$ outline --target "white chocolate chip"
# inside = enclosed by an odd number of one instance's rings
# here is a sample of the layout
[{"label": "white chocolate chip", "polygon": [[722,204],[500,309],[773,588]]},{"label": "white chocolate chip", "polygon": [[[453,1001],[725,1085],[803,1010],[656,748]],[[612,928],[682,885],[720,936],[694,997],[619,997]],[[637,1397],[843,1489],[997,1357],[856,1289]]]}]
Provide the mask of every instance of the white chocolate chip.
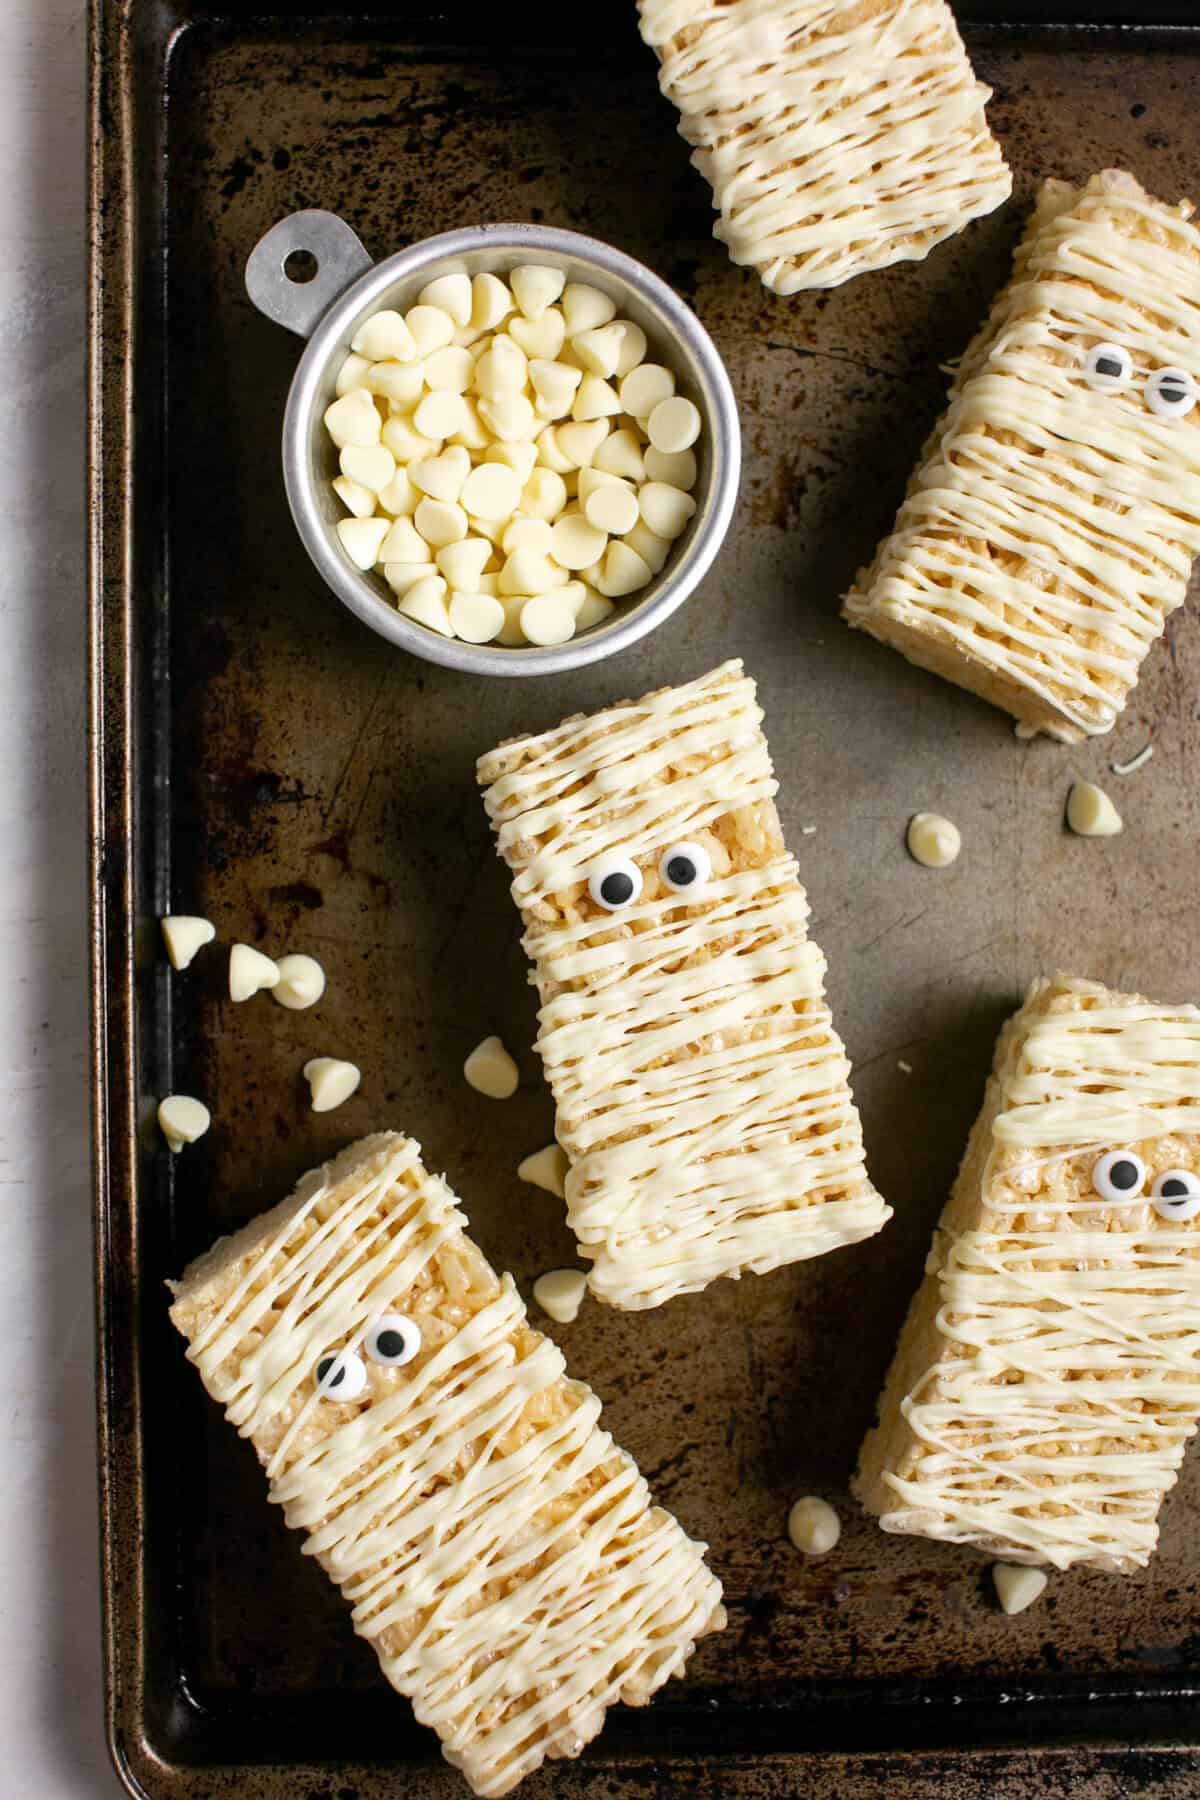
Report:
[{"label": "white chocolate chip", "polygon": [[531,473],[520,496],[520,511],[532,520],[550,522],[557,518],[567,503],[567,491],[563,477],[552,469],[537,466]]},{"label": "white chocolate chip", "polygon": [[521,316],[513,319],[508,328],[509,334],[530,359],[537,358],[552,361],[561,353],[565,339],[565,326],[561,312],[556,307],[548,307],[536,321]]},{"label": "white chocolate chip", "polygon": [[652,447],[665,454],[676,455],[690,448],[700,435],[702,417],[693,402],[685,397],[674,395],[658,402],[647,418],[647,433]]},{"label": "white chocolate chip", "polygon": [[368,447],[347,445],[339,452],[339,465],[343,476],[379,494],[396,475],[396,462],[391,452],[384,445],[380,444]]},{"label": "white chocolate chip", "polygon": [[472,304],[470,324],[479,333],[492,331],[513,309],[514,302],[506,284],[492,273],[481,273],[474,276],[472,282]]},{"label": "white chocolate chip", "polygon": [[403,413],[416,405],[424,389],[424,367],[419,361],[408,364],[386,362],[372,364],[364,385],[373,394],[384,399]]},{"label": "white chocolate chip", "polygon": [[304,1010],[317,1003],[325,992],[326,980],[324,970],[317,960],[305,954],[291,952],[278,961],[279,983],[271,989],[272,996],[279,1004],[290,1010]]},{"label": "white chocolate chip", "polygon": [[626,427],[612,432],[599,446],[592,457],[592,467],[605,473],[639,482],[645,479],[647,471],[640,442],[634,432]]},{"label": "white chocolate chip", "polygon": [[469,475],[462,491],[462,503],[468,513],[480,518],[499,521],[510,517],[519,503],[522,490],[521,478],[518,472],[502,463],[485,462],[476,466]]},{"label": "white chocolate chip", "polygon": [[399,313],[390,309],[383,309],[364,321],[352,340],[351,348],[373,362],[388,360],[403,363],[413,361],[418,354],[418,347],[411,329]]},{"label": "white chocolate chip", "polygon": [[160,921],[160,927],[170,963],[175,970],[182,971],[188,968],[199,950],[215,939],[215,927],[206,918],[190,915],[165,915]]},{"label": "white chocolate chip", "polygon": [[574,636],[576,628],[576,607],[565,588],[556,592],[542,593],[528,600],[519,614],[521,630],[529,643],[540,646],[551,646],[567,642]]},{"label": "white chocolate chip", "polygon": [[205,1134],[210,1127],[211,1116],[208,1108],[197,1099],[183,1095],[169,1095],[162,1100],[157,1109],[157,1120],[171,1152],[175,1154]]},{"label": "white chocolate chip", "polygon": [[356,567],[364,572],[373,568],[378,558],[380,547],[390,530],[390,522],[387,517],[373,517],[364,518],[354,517],[338,521],[336,529],[343,548]]},{"label": "white chocolate chip", "polygon": [[645,452],[645,474],[649,479],[665,483],[689,492],[695,485],[698,471],[696,457],[692,450],[684,449],[674,453],[668,453],[651,445]]},{"label": "white chocolate chip", "polygon": [[311,1089],[311,1110],[316,1113],[331,1111],[345,1102],[357,1089],[361,1080],[361,1071],[353,1063],[330,1057],[318,1057],[304,1064],[303,1074]]},{"label": "white chocolate chip", "polygon": [[364,388],[357,388],[331,403],[323,415],[325,427],[336,446],[341,449],[349,445],[367,447],[379,443],[382,427],[379,411],[372,396]]},{"label": "white chocolate chip", "polygon": [[398,606],[399,613],[447,637],[455,635],[450,623],[447,599],[447,586],[444,579],[431,570],[429,574],[419,579],[408,588]]},{"label": "white chocolate chip", "polygon": [[472,319],[473,294],[471,278],[464,273],[455,272],[436,277],[418,292],[418,302],[422,305],[440,308],[449,314],[456,326],[465,327]]},{"label": "white chocolate chip", "polygon": [[560,1198],[565,1197],[565,1179],[569,1164],[566,1154],[558,1143],[554,1143],[525,1158],[518,1166],[518,1178],[522,1181],[540,1188]]},{"label": "white chocolate chip", "polygon": [[696,509],[696,504],[689,494],[666,483],[651,481],[642,485],[638,495],[641,514],[646,524],[657,536],[672,540],[680,536]]},{"label": "white chocolate chip", "polygon": [[621,598],[646,586],[652,578],[652,572],[641,556],[626,543],[614,542],[609,544],[603,563],[603,571],[598,586],[600,594],[609,598]]},{"label": "white chocolate chip", "polygon": [[576,634],[581,633],[603,622],[615,611],[614,603],[607,598],[584,587],[584,598],[576,607]]},{"label": "white chocolate chip", "polygon": [[522,484],[528,482],[537,463],[538,447],[531,442],[517,442],[513,443],[497,442],[492,444],[485,454],[484,461],[500,463],[514,470],[521,478]]},{"label": "white chocolate chip", "polygon": [[260,991],[275,987],[280,979],[280,970],[275,962],[252,946],[238,942],[232,947],[229,961],[228,980],[230,999],[236,1003],[244,1002]]},{"label": "white chocolate chip", "polygon": [[397,473],[378,497],[379,506],[392,517],[409,516],[413,513],[421,497],[419,491],[413,487],[407,469],[397,469]]},{"label": "white chocolate chip", "polygon": [[533,1297],[543,1312],[557,1323],[564,1324],[574,1322],[578,1315],[586,1290],[586,1277],[581,1271],[560,1269],[545,1273],[536,1280],[533,1286]]},{"label": "white chocolate chip", "polygon": [[671,541],[651,531],[642,519],[638,521],[633,530],[625,535],[625,542],[643,559],[654,574],[660,573],[670,553]]},{"label": "white chocolate chip", "polygon": [[436,441],[443,441],[465,428],[469,417],[463,393],[446,390],[437,390],[428,392],[417,406],[413,414],[413,425],[421,435]]},{"label": "white chocolate chip", "polygon": [[452,343],[456,327],[454,318],[441,307],[417,304],[404,317],[416,347],[416,354],[424,357]]},{"label": "white chocolate chip", "polygon": [[428,560],[429,547],[416,529],[411,518],[403,517],[391,524],[380,546],[377,561],[385,565],[389,563],[418,563]]},{"label": "white chocolate chip", "polygon": [[564,418],[570,413],[577,390],[582,380],[582,372],[558,361],[535,359],[529,362],[529,378],[534,390],[537,411],[541,417],[552,419]]},{"label": "white chocolate chip", "polygon": [[956,861],[961,849],[961,834],[952,821],[940,815],[927,812],[918,812],[910,819],[906,839],[909,852],[918,863],[928,868],[944,868]]},{"label": "white chocolate chip", "polygon": [[384,563],[383,568],[384,579],[397,597],[403,599],[420,582],[438,574],[437,565],[429,561]]},{"label": "white chocolate chip", "polygon": [[504,334],[497,334],[475,365],[474,389],[479,396],[493,400],[508,392],[521,392],[528,377],[528,362],[525,354],[512,338]]},{"label": "white chocolate chip", "polygon": [[341,397],[359,387],[365,386],[372,365],[368,358],[353,352],[347,356],[342,364],[335,382],[335,395]]},{"label": "white chocolate chip", "polygon": [[572,418],[582,423],[615,416],[622,411],[622,404],[615,389],[606,381],[595,375],[584,374],[572,405]]},{"label": "white chocolate chip", "polygon": [[816,1496],[807,1496],[795,1501],[788,1515],[788,1535],[793,1545],[805,1555],[816,1556],[827,1554],[838,1543],[841,1533],[840,1520],[834,1508],[826,1501]]},{"label": "white chocolate chip", "polygon": [[515,514],[505,528],[501,538],[501,547],[507,556],[520,549],[532,550],[544,556],[550,553],[552,538],[550,523],[546,519]]},{"label": "white chocolate chip", "polygon": [[[563,476],[567,475],[578,466],[564,452],[558,442],[558,427],[549,424],[539,434],[536,447],[536,458],[538,463]],[[592,430],[594,427],[580,427],[575,429]],[[568,425],[560,428],[570,430],[572,426]]]},{"label": "white chocolate chip", "polygon": [[558,300],[564,289],[565,276],[562,271],[543,265],[521,265],[509,271],[509,285],[521,311],[527,319],[536,320]]},{"label": "white chocolate chip", "polygon": [[432,390],[442,390],[464,395],[472,383],[475,372],[475,363],[467,349],[450,344],[431,354],[425,361],[424,374],[426,385]]},{"label": "white chocolate chip", "polygon": [[374,512],[376,504],[376,495],[370,490],[344,476],[337,476],[331,484],[333,490],[356,519],[370,517]]},{"label": "white chocolate chip", "polygon": [[517,442],[532,439],[539,425],[532,403],[525,394],[510,390],[502,393],[493,399],[484,397],[478,401],[479,416],[497,438],[505,442]]},{"label": "white chocolate chip", "polygon": [[551,555],[562,567],[573,570],[581,570],[596,562],[606,548],[606,535],[589,522],[581,513],[570,513],[561,515],[553,525]]},{"label": "white chocolate chip", "polygon": [[579,333],[572,338],[573,349],[583,369],[607,382],[616,373],[624,337],[624,328],[615,322]]},{"label": "white chocolate chip", "polygon": [[492,546],[487,540],[479,537],[469,537],[463,540],[445,546],[438,550],[436,560],[439,571],[452,590],[477,594],[484,569],[492,554]]},{"label": "white chocolate chip", "polygon": [[449,446],[437,456],[421,459],[410,466],[408,472],[410,481],[419,492],[433,499],[448,502],[458,501],[471,471],[470,454],[460,446]]},{"label": "white chocolate chip", "polygon": [[[589,421],[566,423],[557,427],[548,428],[554,435],[558,451],[566,459],[568,470],[581,468],[590,464],[595,453],[608,434],[608,426],[602,418]],[[542,438],[547,437],[547,432],[543,432]]]},{"label": "white chocolate chip", "polygon": [[1001,1607],[1006,1615],[1012,1616],[1026,1609],[1039,1598],[1047,1586],[1048,1578],[1044,1570],[1032,1566],[997,1563],[992,1566],[992,1578]]},{"label": "white chocolate chip", "polygon": [[465,422],[453,436],[451,441],[453,445],[483,453],[491,446],[492,438],[479,413],[477,399],[465,393],[463,399]]},{"label": "white chocolate chip", "polygon": [[1106,837],[1118,834],[1123,828],[1123,821],[1114,803],[1104,790],[1089,782],[1077,782],[1072,785],[1067,800],[1067,822],[1072,832],[1084,837]]},{"label": "white chocolate chip", "polygon": [[382,428],[383,441],[399,464],[408,465],[417,460],[436,455],[440,447],[439,443],[420,434],[416,429],[410,416],[394,417],[388,419]]},{"label": "white chocolate chip", "polygon": [[598,530],[616,536],[621,536],[635,527],[639,519],[639,507],[637,498],[633,491],[619,485],[596,487],[584,498],[583,511],[588,523]]},{"label": "white chocolate chip", "polygon": [[622,410],[639,420],[646,419],[660,403],[674,395],[676,385],[674,373],[663,365],[642,362],[621,380],[619,392]]},{"label": "white chocolate chip", "polygon": [[503,629],[506,619],[505,609],[499,600],[480,593],[455,592],[451,596],[448,613],[449,623],[454,635],[465,642],[484,643],[494,640]]},{"label": "white chocolate chip", "polygon": [[531,596],[544,594],[563,584],[562,578],[545,555],[529,549],[519,549],[508,555],[499,575],[499,589],[501,594]]},{"label": "white chocolate chip", "polygon": [[644,360],[647,348],[647,338],[642,328],[632,321],[623,319],[613,321],[620,329],[622,334],[621,347],[615,372],[618,379],[623,378]]},{"label": "white chocolate chip", "polygon": [[583,332],[605,325],[615,317],[616,307],[608,295],[588,284],[568,283],[562,291],[562,309],[568,336],[572,338]]},{"label": "white chocolate chip", "polygon": [[461,540],[468,535],[468,522],[466,513],[460,505],[436,500],[427,497],[419,503],[414,516],[416,528],[424,540],[436,549]]},{"label": "white chocolate chip", "polygon": [[517,1065],[497,1035],[484,1038],[465,1060],[463,1071],[466,1081],[479,1092],[493,1099],[507,1099],[515,1093],[519,1082]]}]

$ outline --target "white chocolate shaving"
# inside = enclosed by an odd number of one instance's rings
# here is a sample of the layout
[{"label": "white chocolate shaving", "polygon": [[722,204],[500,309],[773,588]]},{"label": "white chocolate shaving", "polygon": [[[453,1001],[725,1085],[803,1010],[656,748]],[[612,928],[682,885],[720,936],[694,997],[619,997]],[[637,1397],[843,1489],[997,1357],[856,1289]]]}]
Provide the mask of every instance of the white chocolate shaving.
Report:
[{"label": "white chocolate shaving", "polygon": [[[697,681],[567,722],[541,736],[516,740],[480,760],[479,776],[501,853],[510,864],[541,1001],[538,1047],[557,1106],[556,1132],[572,1164],[566,1183],[569,1223],[592,1266],[589,1284],[598,1297],[628,1309],[649,1307],[725,1275],[760,1272],[869,1236],[891,1215],[865,1174],[860,1125],[848,1086],[849,1067],[823,995],[824,958],[806,934],[808,906],[771,803],[777,789],[752,683],[730,662]],[[619,912],[605,912],[588,895],[588,874],[612,856],[633,860],[643,876],[642,896]],[[668,847],[698,840],[712,861],[713,875],[693,899],[665,889],[658,866]]]},{"label": "white chocolate shaving", "polygon": [[865,270],[924,257],[932,247],[1008,197],[1012,181],[983,115],[991,91],[975,80],[951,12],[942,0],[639,0],[642,37],[660,56],[659,87],[680,111],[679,132],[693,148],[692,162],[709,183],[720,219],[714,230],[735,263],[756,267],[766,286],[781,294],[836,285]]},{"label": "white chocolate shaving", "polygon": [[[375,1647],[385,1676],[443,1741],[443,1753],[481,1796],[503,1796],[548,1756],[574,1756],[601,1728],[606,1707],[620,1699],[640,1705],[685,1664],[697,1636],[724,1625],[719,1584],[703,1564],[703,1552],[651,1498],[634,1464],[598,1425],[599,1401],[584,1384],[567,1380],[559,1348],[530,1327],[510,1276],[497,1277],[468,1237],[449,1188],[422,1168],[416,1143],[390,1134],[366,1140],[303,1180],[291,1199],[197,1261],[177,1288],[172,1314],[207,1389],[267,1467],[271,1496],[352,1606],[355,1630]],[[366,1363],[367,1387],[353,1404],[318,1397],[313,1378],[320,1359],[359,1348],[369,1325],[386,1313],[402,1314],[420,1330],[420,1351],[402,1367]]]},{"label": "white chocolate shaving", "polygon": [[[912,480],[894,528],[845,601],[845,618],[936,672],[1013,713],[1025,728],[1071,742],[1108,731],[1123,708],[1148,651],[1185,595],[1193,558],[1200,552],[1200,410],[1180,419],[1156,417],[1144,398],[1147,374],[1167,364],[1200,370],[1200,234],[1185,202],[1173,208],[1148,197],[1132,177],[1109,170],[1077,190],[1049,181],[1016,258],[1012,279],[961,363],[946,411]],[[1132,379],[1117,391],[1099,391],[1089,382],[1084,359],[1100,343],[1115,343],[1131,356]]]}]

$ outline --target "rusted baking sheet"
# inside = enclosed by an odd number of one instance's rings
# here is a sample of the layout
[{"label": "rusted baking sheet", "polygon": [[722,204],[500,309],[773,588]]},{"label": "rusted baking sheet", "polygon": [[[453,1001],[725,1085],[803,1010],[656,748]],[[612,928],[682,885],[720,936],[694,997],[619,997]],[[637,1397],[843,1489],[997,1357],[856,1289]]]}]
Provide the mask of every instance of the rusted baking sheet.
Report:
[{"label": "rusted baking sheet", "polygon": [[[628,8],[356,6],[344,20],[291,7],[101,2],[93,29],[93,612],[97,1191],[101,1442],[110,1728],[124,1780],[149,1796],[449,1800],[461,1787],[351,1632],[344,1607],[268,1506],[254,1459],[207,1402],[167,1322],[162,1282],[215,1235],[280,1197],[300,1171],[352,1135],[388,1123],[413,1131],[462,1193],[483,1248],[524,1286],[571,1250],[558,1202],[515,1181],[517,1160],[550,1138],[551,1107],[531,1051],[535,1012],[511,906],[472,781],[475,754],[507,735],[742,655],[761,687],[790,842],[799,855],[856,1079],[874,1175],[897,1215],[880,1239],[817,1262],[628,1316],[590,1304],[562,1341],[659,1493],[710,1546],[730,1600],[731,1626],[646,1713],[619,1713],[581,1763],[533,1778],[527,1796],[888,1796],[1194,1795],[1200,1769],[1199,1458],[1166,1505],[1162,1551],[1143,1577],[1063,1576],[1028,1614],[1005,1620],[989,1600],[984,1564],[949,1547],[885,1537],[847,1500],[845,1482],[979,1097],[997,1026],[1033,973],[1061,966],[1172,998],[1200,994],[1196,947],[1200,631],[1180,612],[1113,738],[1076,750],[1016,743],[1008,720],[843,628],[837,598],[886,525],[945,388],[941,366],[961,350],[997,287],[1037,179],[1124,163],[1159,195],[1200,194],[1200,40],[1129,11],[1136,30],[1045,29],[960,7],[1018,183],[1014,202],[929,257],[826,293],[780,302],[727,262]],[[322,589],[289,526],[278,467],[279,418],[298,346],[255,314],[241,288],[246,252],[274,219],[309,205],[338,210],[378,255],[452,225],[515,216],[583,228],[645,259],[693,303],[727,360],[742,409],[747,457],[738,518],[712,575],[680,615],[624,659],[547,682],[476,682],[406,658],[360,628]],[[222,937],[314,951],[331,977],[319,1010],[228,1006],[218,954],[169,980],[154,923],[168,904],[214,917]],[[1127,831],[1106,847],[1065,837],[1060,813],[1070,777],[1099,775],[1153,737],[1156,758],[1119,789]],[[811,1490],[835,1499],[846,1529],[834,1556],[805,1564],[783,1535],[789,1500]],[[966,841],[954,870],[931,876],[902,855],[905,820],[919,806],[951,813]],[[521,1093],[501,1107],[464,1088],[464,1052],[494,1030],[520,1053]],[[173,1087],[208,1097],[213,1132],[174,1163],[153,1129],[153,1098]],[[298,1070],[317,1051],[349,1056],[366,1071],[360,1094],[328,1118],[309,1113]]]}]

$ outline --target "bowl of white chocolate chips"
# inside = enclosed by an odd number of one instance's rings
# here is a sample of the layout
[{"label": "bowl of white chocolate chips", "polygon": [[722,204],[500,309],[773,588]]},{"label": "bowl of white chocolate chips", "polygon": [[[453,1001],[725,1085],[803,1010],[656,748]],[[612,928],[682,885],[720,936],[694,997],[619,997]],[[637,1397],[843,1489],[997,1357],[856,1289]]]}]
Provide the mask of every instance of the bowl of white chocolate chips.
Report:
[{"label": "bowl of white chocolate chips", "polygon": [[246,266],[247,293],[262,312],[308,339],[290,389],[283,430],[283,470],[289,504],[302,539],[322,578],[357,617],[387,639],[430,661],[484,674],[547,674],[601,659],[638,640],[683,603],[710,567],[730,523],[740,472],[740,432],[729,378],[706,330],[673,290],[639,262],[600,242],[568,231],[518,224],[484,225],[431,238],[376,265],[351,229],[334,214],[310,211],[291,215],[260,239]]}]

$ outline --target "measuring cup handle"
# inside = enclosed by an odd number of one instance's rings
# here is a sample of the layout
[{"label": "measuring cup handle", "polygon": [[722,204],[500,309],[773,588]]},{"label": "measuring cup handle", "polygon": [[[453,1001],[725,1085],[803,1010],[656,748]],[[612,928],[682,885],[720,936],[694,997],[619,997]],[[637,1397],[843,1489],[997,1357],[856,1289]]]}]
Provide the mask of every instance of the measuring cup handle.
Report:
[{"label": "measuring cup handle", "polygon": [[[372,259],[354,231],[338,215],[322,210],[302,210],[288,216],[269,229],[252,250],[245,267],[245,286],[252,303],[271,320],[307,339],[328,309],[350,285],[373,266]],[[310,278],[297,279],[287,273],[285,264],[297,252],[317,265]]]}]

